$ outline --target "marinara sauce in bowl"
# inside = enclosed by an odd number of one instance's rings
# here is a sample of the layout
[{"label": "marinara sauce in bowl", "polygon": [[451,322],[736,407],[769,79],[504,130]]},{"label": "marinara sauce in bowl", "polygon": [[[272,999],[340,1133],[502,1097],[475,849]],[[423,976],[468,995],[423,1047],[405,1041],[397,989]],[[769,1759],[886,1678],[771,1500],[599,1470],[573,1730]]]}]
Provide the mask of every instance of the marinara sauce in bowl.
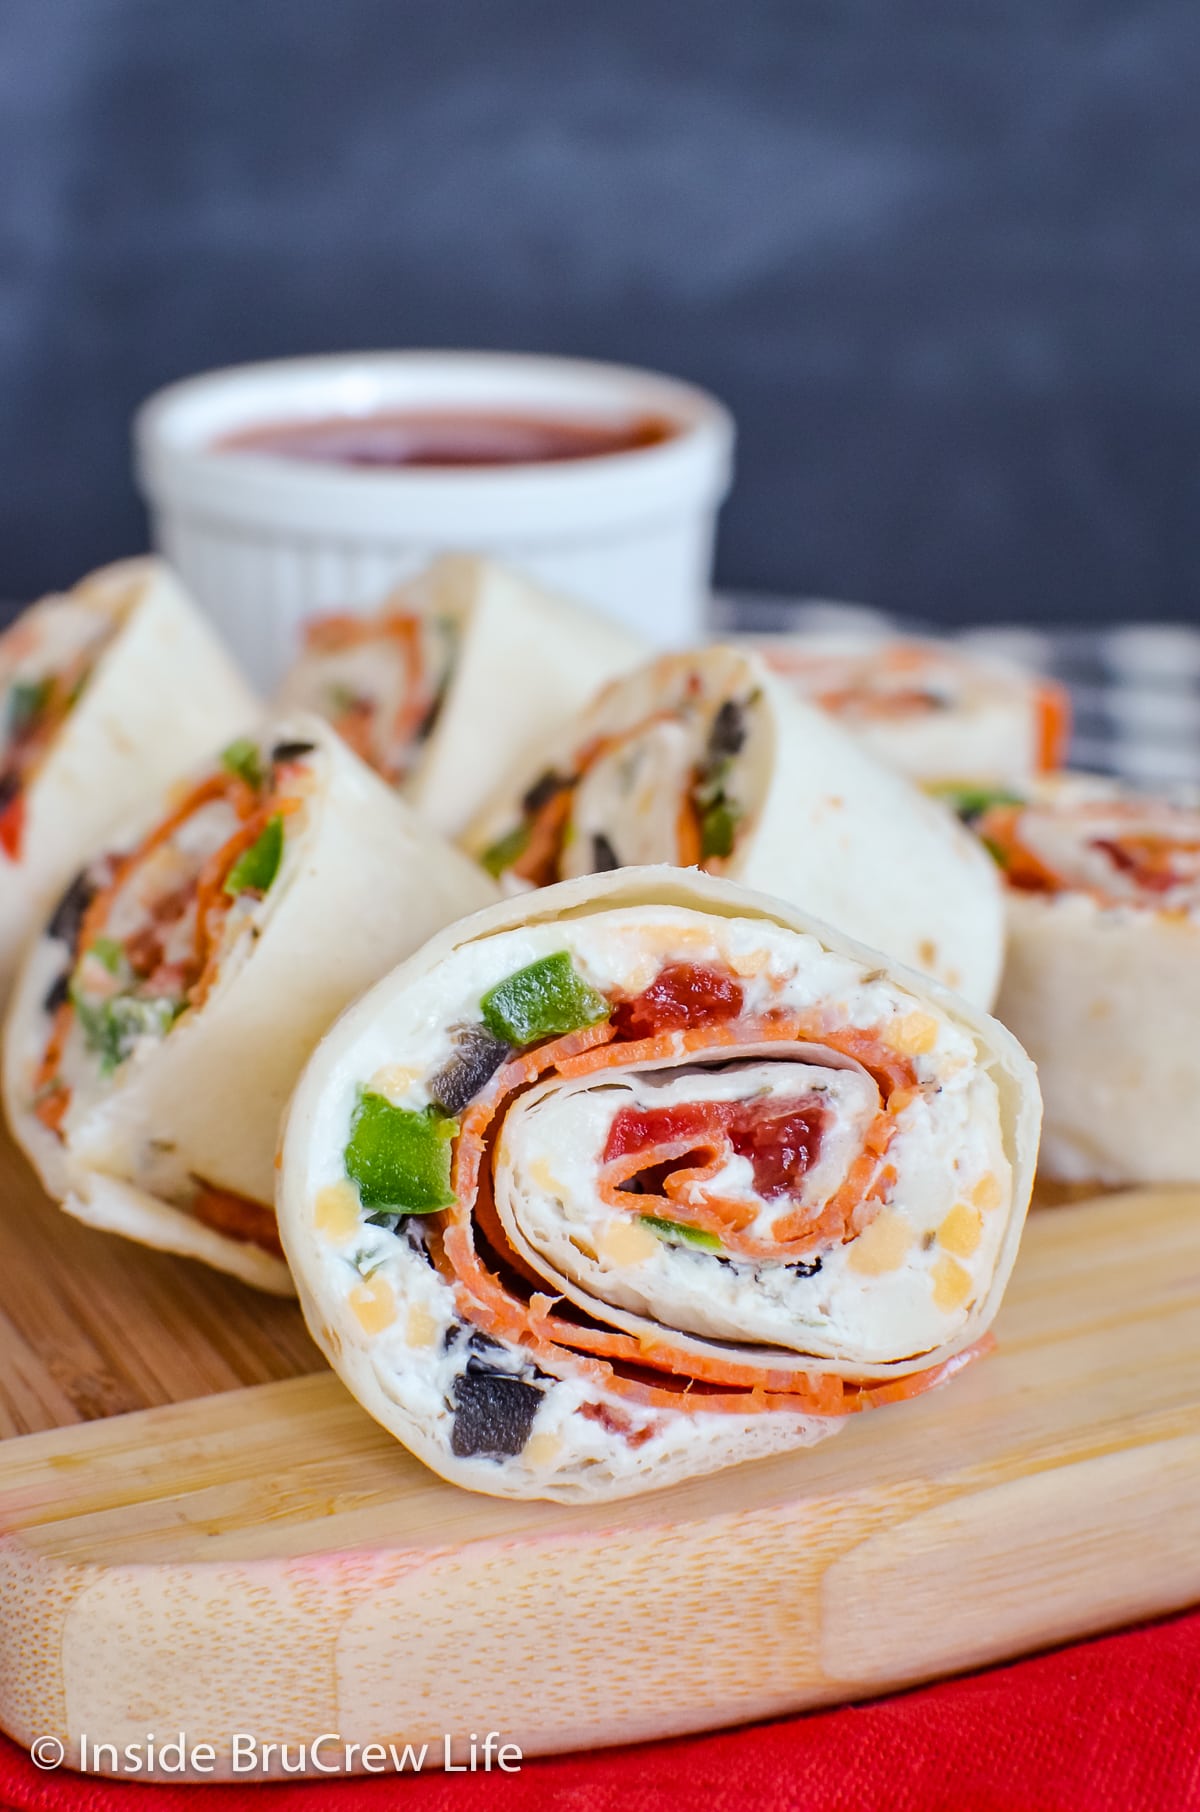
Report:
[{"label": "marinara sauce in bowl", "polygon": [[717,510],[731,480],[733,425],[725,408],[707,393],[672,378],[621,366],[537,356],[454,352],[398,352],[323,357],[232,368],[183,381],[149,399],[134,423],[137,467],[157,546],[175,563],[260,684],[271,685],[294,651],[302,618],[317,610],[376,607],[391,586],[444,551],[490,554],[548,586],[601,608],[658,643],[684,643],[700,634],[708,591]]}]

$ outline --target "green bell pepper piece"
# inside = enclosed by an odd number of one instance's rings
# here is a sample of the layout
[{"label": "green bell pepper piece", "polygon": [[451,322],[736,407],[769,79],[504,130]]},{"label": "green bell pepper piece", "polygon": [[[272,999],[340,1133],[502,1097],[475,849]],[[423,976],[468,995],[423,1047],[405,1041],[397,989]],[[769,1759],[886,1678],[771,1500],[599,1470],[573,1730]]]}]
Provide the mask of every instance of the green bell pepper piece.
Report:
[{"label": "green bell pepper piece", "polygon": [[241,778],[256,792],[261,786],[264,778],[258,745],[250,738],[243,737],[234,740],[221,753],[221,764],[229,772]]},{"label": "green bell pepper piece", "polygon": [[53,680],[47,677],[37,681],[21,681],[14,683],[10,690],[8,714],[10,734],[18,738],[30,729],[47,704],[53,689]]},{"label": "green bell pepper piece", "polygon": [[609,1004],[575,969],[570,956],[565,950],[539,960],[511,974],[482,997],[481,1010],[484,1023],[494,1035],[512,1045],[523,1047],[603,1021],[610,1012]]},{"label": "green bell pepper piece", "polygon": [[641,1215],[639,1220],[658,1237],[671,1241],[677,1241],[707,1250],[721,1251],[722,1242],[710,1232],[657,1216]]},{"label": "green bell pepper piece", "polygon": [[89,946],[86,954],[94,958],[111,974],[115,976],[127,967],[124,948],[117,940],[104,936],[98,936]]},{"label": "green bell pepper piece", "polygon": [[484,850],[480,858],[481,864],[494,878],[498,878],[517,861],[529,844],[532,829],[528,822],[522,822],[494,842]]},{"label": "green bell pepper piece", "polygon": [[732,854],[737,824],[741,815],[739,811],[725,799],[720,799],[704,812],[701,821],[701,861],[714,857],[725,858]]},{"label": "green bell pepper piece", "polygon": [[269,821],[257,840],[237,858],[225,880],[223,892],[233,897],[245,891],[267,892],[277,875],[282,859],[284,839],[283,815],[275,814]]},{"label": "green bell pepper piece", "polygon": [[451,1206],[456,1201],[450,1182],[451,1141],[457,1130],[458,1120],[445,1117],[432,1105],[420,1111],[401,1109],[373,1091],[362,1089],[353,1114],[344,1159],[347,1175],[358,1185],[360,1200],[364,1208],[408,1214],[427,1214]]},{"label": "green bell pepper piece", "polygon": [[959,817],[968,820],[978,817],[993,806],[1010,805],[1021,806],[1026,801],[1010,789],[970,783],[946,783],[936,785],[930,789],[934,795],[949,805]]}]

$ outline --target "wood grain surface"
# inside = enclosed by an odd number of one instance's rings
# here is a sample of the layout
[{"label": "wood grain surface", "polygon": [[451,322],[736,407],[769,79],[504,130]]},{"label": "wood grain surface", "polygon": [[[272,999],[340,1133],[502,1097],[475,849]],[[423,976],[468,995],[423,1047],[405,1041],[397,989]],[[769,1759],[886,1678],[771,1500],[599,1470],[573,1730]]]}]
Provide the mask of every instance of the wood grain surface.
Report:
[{"label": "wood grain surface", "polygon": [[583,1508],[504,1502],[462,1492],[428,1474],[361,1412],[330,1373],[287,1377],[314,1364],[295,1310],[191,1267],[92,1235],[47,1207],[6,1156],[0,1277],[8,1425],[42,1430],[0,1445],[0,1723],[20,1740],[57,1734],[74,1756],[79,1735],[122,1744],[168,1728],[227,1753],[234,1731],[298,1743],[326,1730],[350,1741],[442,1742],[445,1733],[497,1730],[529,1754],[706,1728],[883,1691],[1180,1606],[1200,1596],[1200,1192],[1142,1191],[1034,1216],[998,1326],[999,1351],[937,1394],[855,1419],[831,1442],[621,1504]]},{"label": "wood grain surface", "polygon": [[0,1440],[323,1369],[324,1361],[308,1337],[297,1304],[258,1293],[214,1271],[87,1228],[48,1202],[20,1153],[0,1131]]}]

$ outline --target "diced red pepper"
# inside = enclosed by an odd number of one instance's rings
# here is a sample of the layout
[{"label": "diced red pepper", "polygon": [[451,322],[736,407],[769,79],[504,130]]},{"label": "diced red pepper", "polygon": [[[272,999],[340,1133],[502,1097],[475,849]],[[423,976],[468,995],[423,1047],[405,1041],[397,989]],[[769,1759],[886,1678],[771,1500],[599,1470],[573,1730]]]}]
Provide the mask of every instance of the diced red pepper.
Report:
[{"label": "diced red pepper", "polygon": [[618,1003],[611,1017],[620,1040],[639,1040],[666,1031],[712,1025],[734,1019],[742,1012],[744,995],[741,985],[730,972],[691,963],[668,964],[643,993]]},{"label": "diced red pepper", "polygon": [[19,790],[0,812],[0,848],[9,859],[15,862],[20,859],[26,817],[24,792]]},{"label": "diced red pepper", "polygon": [[[797,1194],[806,1171],[818,1157],[826,1110],[819,1098],[810,1095],[786,1099],[766,1097],[750,1102],[698,1102],[657,1109],[624,1108],[614,1119],[604,1153],[604,1163],[644,1151],[650,1170],[667,1148],[686,1142],[698,1150],[720,1150],[725,1146],[751,1162],[756,1191],[768,1201]],[[684,1168],[690,1151],[661,1166],[668,1171]]]}]

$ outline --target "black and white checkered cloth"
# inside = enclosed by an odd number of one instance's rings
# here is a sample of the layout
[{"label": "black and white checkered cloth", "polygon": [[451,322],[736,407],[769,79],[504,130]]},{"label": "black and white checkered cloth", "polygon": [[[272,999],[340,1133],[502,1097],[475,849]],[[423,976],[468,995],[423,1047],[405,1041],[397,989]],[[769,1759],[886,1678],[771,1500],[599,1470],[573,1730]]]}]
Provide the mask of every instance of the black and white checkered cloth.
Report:
[{"label": "black and white checkered cloth", "polygon": [[1074,715],[1069,765],[1112,775],[1139,787],[1193,795],[1200,786],[1200,629],[1182,623],[1133,624],[1096,629],[1004,627],[947,630],[859,605],[750,593],[723,594],[714,604],[717,630],[747,633],[843,630],[943,635],[965,647],[1000,656],[1061,681],[1071,693]]}]

